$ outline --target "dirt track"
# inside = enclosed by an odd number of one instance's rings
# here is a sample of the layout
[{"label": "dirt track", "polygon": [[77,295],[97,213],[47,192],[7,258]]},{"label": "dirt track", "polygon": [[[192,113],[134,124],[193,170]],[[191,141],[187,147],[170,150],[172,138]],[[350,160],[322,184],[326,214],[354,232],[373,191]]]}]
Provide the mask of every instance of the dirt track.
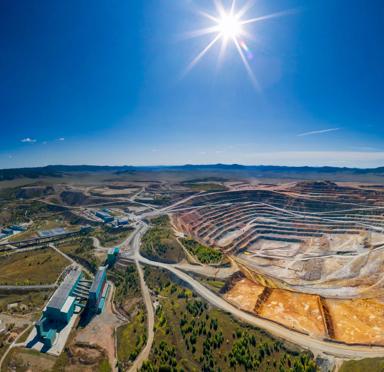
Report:
[{"label": "dirt track", "polygon": [[143,270],[137,260],[136,264],[139,275],[141,289],[147,313],[147,342],[144,348],[138,356],[133,364],[129,370],[133,372],[139,370],[145,360],[148,360],[151,350],[154,338],[154,311],[152,301],[149,290],[144,280]]}]

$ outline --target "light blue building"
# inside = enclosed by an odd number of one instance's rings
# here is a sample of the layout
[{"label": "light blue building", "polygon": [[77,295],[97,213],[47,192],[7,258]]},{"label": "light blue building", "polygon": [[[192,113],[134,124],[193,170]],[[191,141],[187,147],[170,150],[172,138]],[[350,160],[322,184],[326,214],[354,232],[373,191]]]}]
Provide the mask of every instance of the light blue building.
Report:
[{"label": "light blue building", "polygon": [[120,217],[117,221],[117,225],[120,226],[125,226],[129,224],[129,219],[125,217],[121,218]]},{"label": "light blue building", "polygon": [[96,313],[99,306],[99,304],[103,296],[103,293],[106,282],[107,276],[107,267],[105,266],[100,266],[95,276],[94,280],[92,284],[89,292],[88,303],[89,308]]},{"label": "light blue building", "polygon": [[74,312],[76,301],[75,303],[76,298],[72,295],[76,288],[82,277],[82,272],[79,270],[72,270],[65,278],[59,287],[52,296],[43,312],[43,316],[47,318],[51,321],[54,321],[62,323],[68,323]]},{"label": "light blue building", "polygon": [[107,213],[103,211],[97,211],[95,214],[96,216],[100,218],[106,223],[113,222],[114,218],[114,217]]},{"label": "light blue building", "polygon": [[8,235],[12,235],[14,232],[15,231],[10,228],[3,228],[2,231],[3,234]]},{"label": "light blue building", "polygon": [[9,227],[11,228],[9,229],[13,229],[11,230],[22,232],[27,230],[28,229],[23,226],[19,225],[13,225]]},{"label": "light blue building", "polygon": [[39,337],[48,348],[52,347],[56,339],[57,333],[56,329],[52,328],[50,323],[48,319],[43,317],[38,321],[37,321],[35,326],[37,333]]},{"label": "light blue building", "polygon": [[47,347],[51,347],[55,341],[57,333],[57,331],[66,326],[69,322],[74,313],[77,304],[75,295],[73,295],[77,287],[83,276],[82,272],[78,269],[74,269],[69,272],[52,296],[43,311],[43,314],[39,321],[36,322],[35,327],[39,337]]},{"label": "light blue building", "polygon": [[108,251],[106,263],[109,266],[107,267],[112,267],[115,263],[117,259],[119,252],[119,248],[117,247],[113,247],[115,248],[110,248]]}]

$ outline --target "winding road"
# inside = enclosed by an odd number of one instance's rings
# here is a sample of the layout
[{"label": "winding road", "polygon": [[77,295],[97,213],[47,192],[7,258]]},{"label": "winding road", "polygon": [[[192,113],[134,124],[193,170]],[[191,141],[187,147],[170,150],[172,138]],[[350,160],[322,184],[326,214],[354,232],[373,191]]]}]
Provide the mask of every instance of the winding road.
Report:
[{"label": "winding road", "polygon": [[[141,238],[148,228],[147,224],[141,221],[138,225],[130,244],[126,246],[121,255],[123,259],[131,260],[136,263],[140,263],[165,269],[171,272],[193,288],[200,296],[216,307],[231,314],[237,318],[256,327],[264,329],[274,336],[279,337],[300,346],[304,349],[310,350],[315,354],[327,354],[342,358],[347,358],[352,359],[361,358],[384,357],[384,347],[363,345],[350,345],[336,342],[313,338],[307,335],[291,330],[271,321],[257,317],[239,309],[212,292],[185,272],[181,270],[175,265],[168,264],[150,260],[140,255],[140,248]],[[147,298],[146,303],[148,314],[148,319],[154,317],[152,302],[149,303]],[[146,354],[151,347],[153,338],[148,337],[148,341],[145,350]],[[154,329],[149,328],[149,337]],[[143,294],[146,294],[144,289]]]},{"label": "winding road", "polygon": [[154,338],[154,320],[155,322],[154,310],[149,290],[145,282],[144,277],[143,271],[138,261],[135,262],[139,275],[141,289],[147,313],[147,342],[145,346],[138,356],[129,370],[133,372],[138,371],[141,367],[144,361],[148,360],[152,346]]}]

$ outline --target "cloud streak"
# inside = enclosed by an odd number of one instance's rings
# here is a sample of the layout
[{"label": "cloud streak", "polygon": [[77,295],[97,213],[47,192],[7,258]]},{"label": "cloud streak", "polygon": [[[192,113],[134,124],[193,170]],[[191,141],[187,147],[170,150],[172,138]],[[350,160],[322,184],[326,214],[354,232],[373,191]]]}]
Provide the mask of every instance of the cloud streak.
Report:
[{"label": "cloud streak", "polygon": [[28,137],[21,139],[21,142],[26,143],[33,143],[37,142],[36,140],[29,137]]},{"label": "cloud streak", "polygon": [[383,166],[384,162],[384,151],[302,151],[278,151],[274,152],[259,152],[244,154],[239,162],[244,164],[255,165],[253,164],[296,166],[344,166],[366,168]]},{"label": "cloud streak", "polygon": [[314,135],[327,133],[337,131],[341,129],[339,128],[327,128],[329,129],[325,129],[312,131],[301,133],[296,136],[300,137]]}]

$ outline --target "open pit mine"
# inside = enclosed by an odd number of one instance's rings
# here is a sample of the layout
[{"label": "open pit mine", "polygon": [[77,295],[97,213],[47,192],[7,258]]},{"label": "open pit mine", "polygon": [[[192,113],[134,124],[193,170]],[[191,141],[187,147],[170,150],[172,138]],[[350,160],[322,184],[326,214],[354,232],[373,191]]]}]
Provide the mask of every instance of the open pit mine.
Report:
[{"label": "open pit mine", "polygon": [[204,244],[219,248],[240,268],[242,274],[234,279],[225,295],[226,299],[242,309],[295,330],[315,337],[353,344],[384,345],[384,190],[373,185],[339,184],[327,181],[317,182],[306,182],[277,185],[259,185],[249,189],[199,195],[178,206],[172,212],[173,222],[178,230]]}]

